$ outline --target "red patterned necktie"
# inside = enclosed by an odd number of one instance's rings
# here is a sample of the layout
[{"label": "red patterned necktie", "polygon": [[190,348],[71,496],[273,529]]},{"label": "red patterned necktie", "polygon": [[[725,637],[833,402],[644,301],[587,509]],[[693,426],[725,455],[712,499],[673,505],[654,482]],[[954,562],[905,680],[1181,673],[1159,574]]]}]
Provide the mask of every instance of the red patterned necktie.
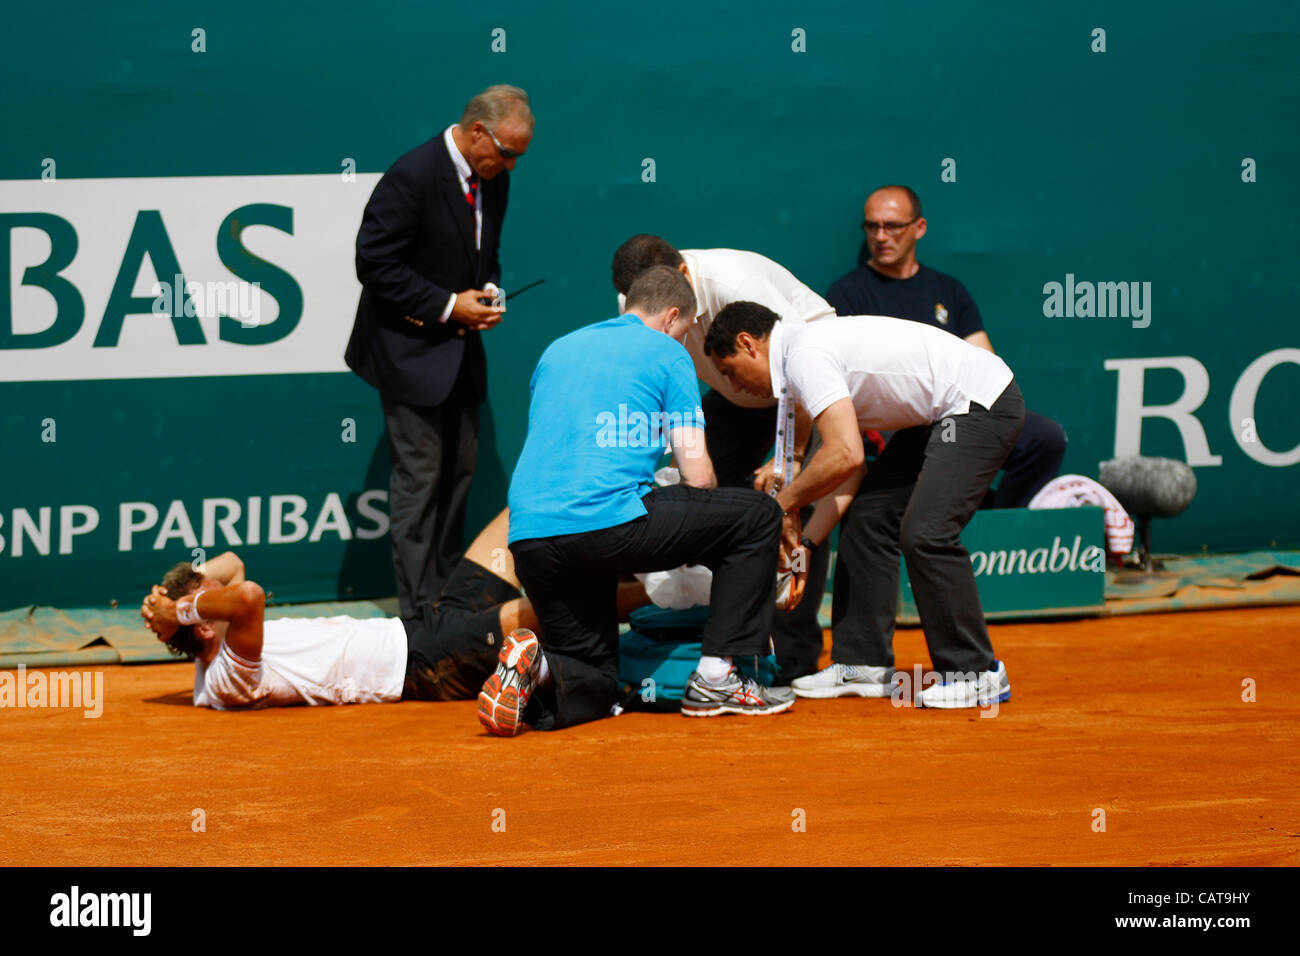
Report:
[{"label": "red patterned necktie", "polygon": [[465,196],[467,204],[472,208],[476,209],[479,179],[478,175],[472,173],[468,178],[468,191]]}]

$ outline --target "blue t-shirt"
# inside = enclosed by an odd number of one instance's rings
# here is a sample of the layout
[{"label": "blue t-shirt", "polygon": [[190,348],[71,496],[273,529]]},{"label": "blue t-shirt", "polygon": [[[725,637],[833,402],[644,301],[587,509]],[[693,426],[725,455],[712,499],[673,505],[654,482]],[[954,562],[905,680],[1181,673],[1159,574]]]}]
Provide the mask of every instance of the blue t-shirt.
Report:
[{"label": "blue t-shirt", "polygon": [[693,361],[684,346],[665,334],[646,327],[636,315],[627,314],[574,331],[552,343],[544,352],[530,382],[531,397],[526,441],[512,476],[509,494],[509,542],[604,529],[625,523],[647,514],[640,498],[653,488],[653,475],[671,430],[678,427],[705,427]]}]

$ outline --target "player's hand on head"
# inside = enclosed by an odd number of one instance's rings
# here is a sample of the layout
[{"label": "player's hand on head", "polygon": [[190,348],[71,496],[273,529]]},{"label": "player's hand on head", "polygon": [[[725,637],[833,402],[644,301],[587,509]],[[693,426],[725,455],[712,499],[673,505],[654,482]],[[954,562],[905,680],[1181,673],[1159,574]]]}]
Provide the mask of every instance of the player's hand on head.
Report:
[{"label": "player's hand on head", "polygon": [[155,614],[154,609],[154,604],[155,598],[161,589],[161,585],[154,585],[146,596],[142,600],[140,611],[142,617],[148,626],[152,629]]},{"label": "player's hand on head", "polygon": [[175,611],[175,603],[160,585],[155,585],[142,603],[141,614],[149,628],[155,632],[161,639],[166,640],[172,636],[179,626]]}]

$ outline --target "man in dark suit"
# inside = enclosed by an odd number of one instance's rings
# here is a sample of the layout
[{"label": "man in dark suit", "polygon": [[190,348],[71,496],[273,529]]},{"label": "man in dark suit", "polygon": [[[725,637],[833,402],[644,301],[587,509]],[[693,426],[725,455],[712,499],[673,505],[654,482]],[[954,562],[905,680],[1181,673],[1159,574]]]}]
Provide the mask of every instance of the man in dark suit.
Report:
[{"label": "man in dark suit", "polygon": [[412,615],[420,605],[435,602],[462,549],[466,503],[477,457],[479,407],[487,395],[486,360],[480,333],[499,324],[504,307],[492,304],[500,274],[498,246],[508,198],[509,174],[530,143],[534,122],[527,94],[517,87],[498,84],[472,98],[458,123],[398,159],[381,179],[368,202],[357,237],[356,269],[363,288],[345,357],[349,367],[380,392],[391,453],[390,508],[393,562],[402,616]]}]

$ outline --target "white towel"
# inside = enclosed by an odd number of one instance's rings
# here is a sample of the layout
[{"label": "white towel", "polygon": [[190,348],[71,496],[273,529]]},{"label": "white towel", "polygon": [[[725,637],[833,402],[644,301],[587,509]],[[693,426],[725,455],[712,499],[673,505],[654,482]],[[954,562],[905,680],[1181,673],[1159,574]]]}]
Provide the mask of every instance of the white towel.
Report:
[{"label": "white towel", "polygon": [[1062,475],[1042,487],[1029,503],[1028,507],[1032,509],[1057,509],[1087,506],[1101,506],[1104,510],[1104,523],[1108,550],[1113,554],[1126,555],[1132,551],[1134,536],[1134,522],[1113,494],[1097,481],[1081,475]]}]

